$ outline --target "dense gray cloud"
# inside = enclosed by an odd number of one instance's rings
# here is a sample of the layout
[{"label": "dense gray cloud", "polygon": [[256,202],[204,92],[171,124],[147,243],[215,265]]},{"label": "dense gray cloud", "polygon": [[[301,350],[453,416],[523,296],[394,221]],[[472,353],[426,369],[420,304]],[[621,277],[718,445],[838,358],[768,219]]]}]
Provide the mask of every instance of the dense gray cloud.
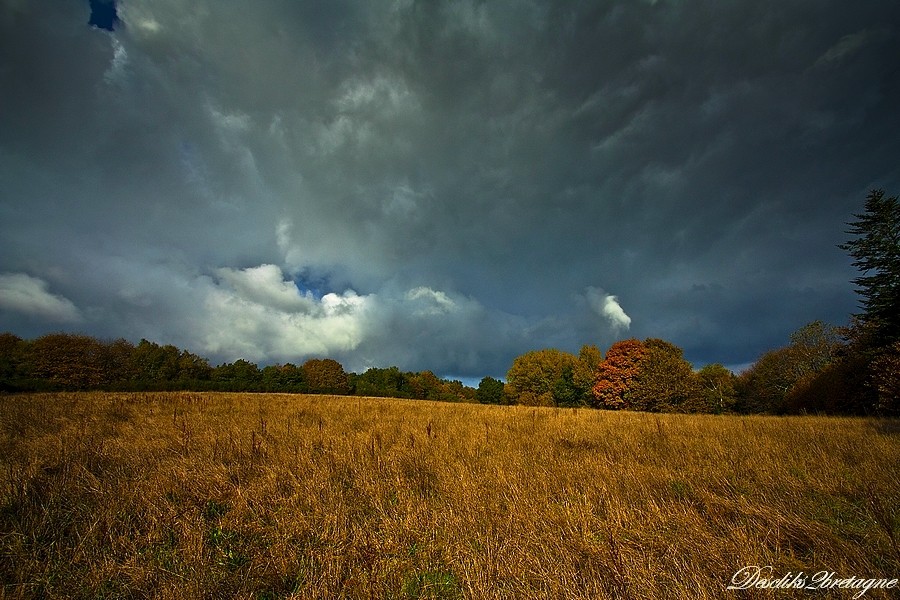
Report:
[{"label": "dense gray cloud", "polygon": [[113,32],[90,26],[90,2],[42,3],[0,0],[0,329],[28,336],[61,329],[178,344],[217,360],[295,361],[330,355],[352,369],[391,365],[465,377],[502,376],[516,355],[541,347],[607,346],[619,337],[662,337],[682,346],[694,363],[746,364],[814,318],[841,324],[855,308],[849,259],[835,247],[871,187],[900,191],[900,110],[896,56],[900,54],[900,7],[888,2],[675,2],[330,2],[320,6],[281,0],[238,1],[119,0]]}]

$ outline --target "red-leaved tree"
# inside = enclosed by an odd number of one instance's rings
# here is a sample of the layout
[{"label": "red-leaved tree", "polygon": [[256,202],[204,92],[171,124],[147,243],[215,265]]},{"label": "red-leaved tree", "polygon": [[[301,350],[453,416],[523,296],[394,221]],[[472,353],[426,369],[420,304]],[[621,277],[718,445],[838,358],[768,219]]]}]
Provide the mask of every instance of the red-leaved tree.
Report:
[{"label": "red-leaved tree", "polygon": [[600,408],[615,409],[626,409],[631,408],[628,404],[626,393],[630,388],[636,376],[640,373],[641,363],[647,352],[646,348],[642,342],[636,339],[627,339],[615,343],[607,350],[605,358],[597,367],[596,380],[592,390],[596,406]]}]

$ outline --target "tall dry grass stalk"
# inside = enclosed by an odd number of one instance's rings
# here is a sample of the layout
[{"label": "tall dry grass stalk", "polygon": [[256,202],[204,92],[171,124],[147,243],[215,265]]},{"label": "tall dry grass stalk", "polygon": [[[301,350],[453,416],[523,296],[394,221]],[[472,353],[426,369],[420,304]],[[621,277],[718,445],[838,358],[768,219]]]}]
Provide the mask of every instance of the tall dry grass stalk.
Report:
[{"label": "tall dry grass stalk", "polygon": [[[862,419],[655,415],[584,410],[501,407],[342,397],[200,393],[128,394],[90,393],[0,396],[0,598],[636,598],[811,597],[809,591],[726,591],[733,574],[744,565],[771,565],[775,574],[831,570],[841,577],[900,577],[900,429],[897,422]],[[814,597],[852,597],[851,591],[834,590]],[[895,592],[872,591],[864,597],[877,598]]]}]

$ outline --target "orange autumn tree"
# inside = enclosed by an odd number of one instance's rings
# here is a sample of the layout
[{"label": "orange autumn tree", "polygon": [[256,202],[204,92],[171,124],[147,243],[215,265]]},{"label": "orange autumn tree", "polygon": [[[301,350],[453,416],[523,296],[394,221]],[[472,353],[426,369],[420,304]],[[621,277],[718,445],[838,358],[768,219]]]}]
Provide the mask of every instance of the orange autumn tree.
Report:
[{"label": "orange autumn tree", "polygon": [[626,409],[630,408],[626,394],[631,387],[635,379],[640,373],[643,360],[648,351],[642,342],[636,339],[628,339],[614,343],[607,351],[604,359],[597,367],[596,378],[593,388],[594,405],[599,408],[614,409]]}]

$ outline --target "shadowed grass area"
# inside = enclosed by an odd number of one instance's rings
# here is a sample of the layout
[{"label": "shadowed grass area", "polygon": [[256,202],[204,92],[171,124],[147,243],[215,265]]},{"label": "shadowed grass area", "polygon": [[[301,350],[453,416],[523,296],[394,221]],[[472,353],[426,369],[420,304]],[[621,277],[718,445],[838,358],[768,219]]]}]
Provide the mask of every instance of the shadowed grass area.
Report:
[{"label": "shadowed grass area", "polygon": [[[197,393],[0,395],[0,595],[4,598],[632,598],[809,597],[809,591],[725,591],[734,572],[747,565],[772,565],[773,573],[835,571],[839,577],[900,577],[900,429],[895,421],[806,417],[693,416],[450,404],[350,397]],[[897,593],[872,590],[865,597],[875,598]],[[833,590],[830,597],[852,597],[848,590]]]}]

